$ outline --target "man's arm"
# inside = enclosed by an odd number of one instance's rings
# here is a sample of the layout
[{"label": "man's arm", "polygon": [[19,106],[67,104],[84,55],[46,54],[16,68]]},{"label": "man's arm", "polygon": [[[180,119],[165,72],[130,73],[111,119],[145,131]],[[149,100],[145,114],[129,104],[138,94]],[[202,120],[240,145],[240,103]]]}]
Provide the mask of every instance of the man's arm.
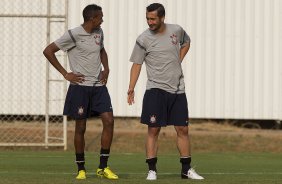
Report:
[{"label": "man's arm", "polygon": [[56,52],[60,50],[54,42],[47,46],[43,52],[44,55],[53,66],[63,75],[65,79],[73,83],[82,83],[84,80],[84,76],[82,74],[78,74],[68,73],[59,62],[55,54]]},{"label": "man's arm", "polygon": [[180,61],[182,62],[184,58],[188,52],[190,47],[190,43],[188,43],[186,44],[180,48]]},{"label": "man's arm", "polygon": [[109,74],[108,56],[107,55],[106,51],[103,47],[100,52],[101,62],[103,66],[104,69],[101,74],[101,78],[100,80],[102,84],[106,85]]},{"label": "man's arm", "polygon": [[133,63],[132,67],[131,68],[130,76],[130,80],[128,92],[128,96],[127,100],[129,105],[132,105],[134,102],[134,89],[136,84],[141,71],[142,65],[143,64],[139,64]]}]

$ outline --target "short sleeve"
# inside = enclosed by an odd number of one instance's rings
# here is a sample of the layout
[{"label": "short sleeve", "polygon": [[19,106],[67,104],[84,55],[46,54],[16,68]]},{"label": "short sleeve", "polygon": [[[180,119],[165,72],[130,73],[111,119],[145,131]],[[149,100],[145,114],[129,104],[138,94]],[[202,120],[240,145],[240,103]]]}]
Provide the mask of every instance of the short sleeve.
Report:
[{"label": "short sleeve", "polygon": [[146,54],[146,49],[144,45],[142,44],[141,40],[137,39],[131,55],[130,60],[131,62],[139,64],[143,64]]},{"label": "short sleeve", "polygon": [[102,28],[101,31],[101,38],[100,49],[103,49],[104,47],[104,34]]},{"label": "short sleeve", "polygon": [[67,51],[72,48],[75,47],[75,44],[68,32],[65,32],[63,36],[62,36],[54,42],[58,47],[60,49],[66,52]]},{"label": "short sleeve", "polygon": [[180,45],[182,47],[185,45],[190,43],[191,41],[189,36],[186,32],[186,31],[182,29],[184,28],[181,28],[181,32]]}]

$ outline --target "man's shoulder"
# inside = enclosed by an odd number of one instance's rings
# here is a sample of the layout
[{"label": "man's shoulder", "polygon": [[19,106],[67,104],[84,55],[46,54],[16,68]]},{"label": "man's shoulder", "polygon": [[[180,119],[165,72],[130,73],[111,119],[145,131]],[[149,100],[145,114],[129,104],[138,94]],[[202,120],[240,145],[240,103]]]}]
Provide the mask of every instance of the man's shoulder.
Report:
[{"label": "man's shoulder", "polygon": [[69,29],[70,31],[75,33],[83,31],[82,30],[82,26],[79,26]]},{"label": "man's shoulder", "polygon": [[142,40],[144,41],[151,38],[149,37],[152,36],[152,35],[149,29],[147,29],[141,33],[137,38],[137,40],[141,41]]},{"label": "man's shoulder", "polygon": [[177,30],[181,30],[182,28],[180,25],[176,24],[166,24],[166,26],[170,29]]},{"label": "man's shoulder", "polygon": [[74,38],[75,36],[75,38],[80,37],[78,36],[84,33],[83,30],[82,26],[77,26],[77,27],[69,29],[68,32],[72,34]]}]

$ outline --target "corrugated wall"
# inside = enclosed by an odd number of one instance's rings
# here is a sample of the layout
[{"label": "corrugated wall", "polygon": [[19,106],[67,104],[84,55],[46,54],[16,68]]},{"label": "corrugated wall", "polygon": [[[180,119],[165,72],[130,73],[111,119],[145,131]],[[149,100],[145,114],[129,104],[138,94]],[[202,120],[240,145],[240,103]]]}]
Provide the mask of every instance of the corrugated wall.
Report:
[{"label": "corrugated wall", "polygon": [[111,69],[110,80],[108,85],[111,95],[116,116],[140,116],[143,96],[146,82],[145,67],[143,67],[143,72],[138,81],[136,91],[136,105],[129,107],[126,102],[129,74],[131,65],[128,61],[136,38],[147,26],[145,16],[145,7],[152,2],[162,2],[166,9],[166,22],[179,24],[188,32],[192,41],[190,50],[183,63],[183,68],[185,76],[186,92],[188,94],[190,114],[192,118],[272,119],[282,119],[282,45],[282,1],[278,0],[167,0],[160,1],[130,0],[112,0],[80,1],[70,1],[69,26],[74,27],[82,22],[81,12],[87,4],[94,3],[102,5],[104,13],[104,22],[102,26],[105,33],[105,46],[107,50]]}]

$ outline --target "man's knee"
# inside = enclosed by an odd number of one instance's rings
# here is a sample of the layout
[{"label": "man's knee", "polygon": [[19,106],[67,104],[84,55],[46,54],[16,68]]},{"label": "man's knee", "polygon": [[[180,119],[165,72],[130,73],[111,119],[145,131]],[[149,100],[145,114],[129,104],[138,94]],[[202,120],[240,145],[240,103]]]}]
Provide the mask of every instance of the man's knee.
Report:
[{"label": "man's knee", "polygon": [[84,120],[82,121],[76,121],[75,133],[80,134],[84,134],[86,130],[86,124]]},{"label": "man's knee", "polygon": [[78,128],[77,126],[75,132],[79,134],[84,134],[86,130],[86,127],[83,127],[79,126]]},{"label": "man's knee", "polygon": [[152,137],[154,137],[158,136],[161,128],[159,127],[148,127],[148,135]]},{"label": "man's knee", "polygon": [[104,128],[105,127],[113,127],[114,125],[114,119],[112,115],[110,114],[104,114],[102,118]]},{"label": "man's knee", "polygon": [[188,136],[188,127],[186,126],[179,126],[175,127],[178,137],[179,136]]}]

